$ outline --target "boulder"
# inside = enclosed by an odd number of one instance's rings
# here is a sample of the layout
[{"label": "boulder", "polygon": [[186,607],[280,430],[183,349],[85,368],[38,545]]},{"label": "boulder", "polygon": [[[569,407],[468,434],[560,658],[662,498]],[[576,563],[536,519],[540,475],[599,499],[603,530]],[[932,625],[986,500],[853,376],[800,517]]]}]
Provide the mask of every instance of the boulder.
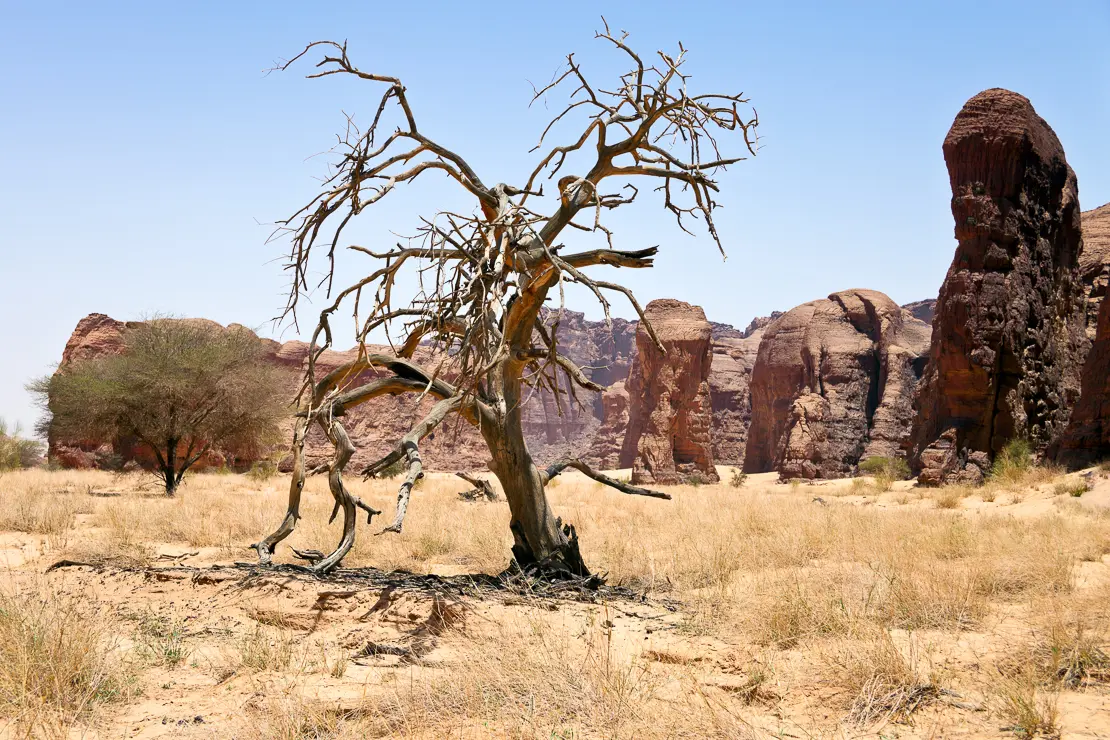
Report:
[{"label": "boulder", "polygon": [[719,481],[713,462],[711,434],[712,410],[709,377],[712,360],[711,343],[712,329],[701,308],[674,299],[660,299],[647,304],[645,312],[666,353],[660,352],[643,326],[638,326],[636,333],[637,359],[627,385],[629,396],[629,429],[624,442],[622,457],[626,461],[631,458],[633,484],[669,484]]},{"label": "boulder", "polygon": [[859,289],[844,291],[795,307],[764,329],[751,379],[751,424],[747,438],[743,471],[750,473],[778,471],[783,478],[835,478],[854,474],[861,459],[873,456],[900,456],[908,436],[912,395],[924,363],[922,357],[928,345],[929,328],[880,292]]},{"label": "boulder", "polygon": [[957,116],[942,146],[950,177],[957,249],[937,300],[929,360],[915,406],[910,459],[922,482],[935,483],[964,479],[969,464],[981,472],[1010,438],[1028,437],[1039,450],[1059,436],[1078,397],[1080,372],[1087,349],[1085,292],[1078,268],[1082,247],[1076,177],[1068,165],[1058,138],[1025,97],[1006,90],[990,89],[971,98]]}]

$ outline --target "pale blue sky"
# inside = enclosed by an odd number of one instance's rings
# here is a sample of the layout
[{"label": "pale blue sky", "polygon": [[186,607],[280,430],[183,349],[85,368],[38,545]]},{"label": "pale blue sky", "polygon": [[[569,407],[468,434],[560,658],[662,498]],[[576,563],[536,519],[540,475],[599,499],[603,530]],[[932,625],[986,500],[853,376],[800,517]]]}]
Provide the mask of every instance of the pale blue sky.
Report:
[{"label": "pale blue sky", "polygon": [[[307,157],[329,147],[346,111],[365,120],[381,91],[339,80],[307,81],[297,72],[265,76],[263,70],[317,38],[347,39],[359,67],[403,78],[423,131],[469,159],[486,182],[523,183],[537,156],[527,154],[543,126],[545,110],[527,107],[532,81],[542,85],[571,51],[602,81],[615,58],[593,37],[601,12],[645,53],[686,44],[692,90],[745,91],[761,113],[762,152],[723,175],[719,228],[730,258],[723,263],[709,239],[683,237],[650,198],[618,223],[620,247],[663,246],[655,270],[619,274],[645,300],[669,295],[702,305],[711,319],[743,326],[752,318],[853,286],[883,290],[900,303],[935,296],[954,249],[941,141],[964,100],[986,87],[1007,87],[1028,96],[1059,136],[1078,175],[1084,209],[1110,201],[1110,54],[1110,2],[1077,2],[827,3],[302,3],[24,2],[0,0],[0,317],[0,415],[29,427],[37,414],[22,387],[27,378],[50,371],[78,319],[93,311],[125,319],[160,312],[261,326],[281,308],[286,282],[277,262],[283,246],[264,243],[271,223],[310,198],[324,162]],[[395,241],[388,231],[409,232],[415,215],[462,202],[440,182],[429,181],[386,202],[351,234],[362,244],[385,246]],[[575,306],[597,316],[593,303],[575,294]],[[361,265],[346,261],[342,277],[353,279]]]}]

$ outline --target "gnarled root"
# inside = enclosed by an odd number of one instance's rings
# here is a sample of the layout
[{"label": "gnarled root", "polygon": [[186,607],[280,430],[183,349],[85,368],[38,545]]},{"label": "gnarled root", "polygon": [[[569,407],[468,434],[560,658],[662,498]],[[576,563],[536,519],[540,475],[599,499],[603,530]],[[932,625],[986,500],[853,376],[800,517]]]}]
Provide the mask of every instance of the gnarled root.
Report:
[{"label": "gnarled root", "polygon": [[600,584],[602,580],[591,573],[585,564],[581,554],[577,535],[573,525],[563,524],[561,519],[555,519],[565,541],[562,545],[543,558],[537,558],[528,544],[520,525],[514,521],[509,524],[514,537],[514,544],[512,550],[515,565],[524,573],[532,577],[547,580],[567,580],[588,578]]}]

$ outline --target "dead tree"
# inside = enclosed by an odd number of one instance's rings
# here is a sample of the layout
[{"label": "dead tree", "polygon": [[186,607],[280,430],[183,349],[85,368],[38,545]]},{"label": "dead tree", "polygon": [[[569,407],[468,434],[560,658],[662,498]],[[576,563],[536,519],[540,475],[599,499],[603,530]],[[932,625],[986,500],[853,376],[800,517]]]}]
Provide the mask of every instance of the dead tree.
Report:
[{"label": "dead tree", "polygon": [[[747,100],[738,94],[691,94],[683,71],[686,49],[645,60],[607,27],[596,36],[629,61],[631,68],[608,90],[591,83],[572,54],[551,83],[535,91],[533,103],[557,88],[572,86],[568,104],[546,126],[533,153],[556,131],[581,119],[573,137],[544,153],[522,184],[487,184],[463,157],[424,134],[400,79],[364,72],[351,63],[345,43],[314,41],[280,70],[313,53],[322,53],[311,79],[345,74],[385,88],[368,127],[361,129],[350,118],[335,150],[339,158],[319,194],[278,228],[292,240],[288,263],[294,280],[285,314],[295,320],[299,298],[308,291],[313,253],[326,252],[323,285],[331,298],[337,248],[350,221],[398,188],[434,171],[446,175],[475,200],[473,213],[440,211],[422,219],[413,238],[384,251],[349,245],[375,262],[369,274],[336,294],[320,314],[311,342],[293,445],[294,469],[287,514],[279,530],[255,545],[262,563],[268,563],[276,545],[291,533],[298,517],[305,472],[303,445],[310,424],[319,424],[336,450],[327,471],[336,514],[344,512],[343,536],[335,551],[314,563],[320,573],[335,568],[353,545],[357,508],[376,513],[345,490],[342,475],[354,449],[341,420],[351,407],[385,394],[410,393],[435,398],[435,405],[386,455],[361,471],[368,476],[402,460],[407,472],[398,494],[394,520],[382,531],[401,533],[413,484],[423,475],[420,441],[453,416],[477,427],[490,451],[489,467],[500,482],[510,507],[514,557],[519,566],[549,575],[587,575],[573,527],[556,518],[545,495],[545,485],[569,466],[624,493],[670,498],[599,474],[580,460],[563,460],[543,470],[535,464],[525,443],[521,411],[527,393],[544,387],[558,398],[572,398],[576,387],[602,390],[558,348],[556,327],[541,322],[541,309],[556,290],[561,311],[564,282],[578,283],[593,292],[609,321],[609,294],[621,294],[630,302],[649,334],[663,350],[632,291],[622,285],[587,275],[588,267],[649,268],[658,249],[617,250],[602,213],[633,203],[639,191],[632,181],[651,183],[682,230],[699,219],[724,255],[714,221],[717,171],[747,157],[722,155],[716,136],[741,132],[747,154],[755,155],[757,117],[740,114]],[[319,378],[314,363],[332,344],[331,320],[342,305],[353,312],[359,346],[358,359]],[[567,228],[604,236],[605,248],[568,253],[559,238]],[[418,293],[404,304],[393,299],[398,276],[404,267],[420,277]],[[369,352],[366,338],[379,329],[399,338],[390,354]],[[411,359],[420,344],[434,347],[435,367],[422,367]],[[563,174],[567,158],[590,160],[584,175]],[[557,178],[557,199],[545,199],[541,182]],[[372,367],[380,377],[359,386],[359,376]],[[391,133],[385,133],[390,114],[400,122]]]}]

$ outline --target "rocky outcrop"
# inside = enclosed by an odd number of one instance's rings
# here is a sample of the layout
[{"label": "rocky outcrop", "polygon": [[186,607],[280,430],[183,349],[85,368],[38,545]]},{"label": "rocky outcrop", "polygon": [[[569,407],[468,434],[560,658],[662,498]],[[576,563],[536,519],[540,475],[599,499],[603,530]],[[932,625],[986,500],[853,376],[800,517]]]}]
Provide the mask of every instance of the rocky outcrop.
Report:
[{"label": "rocky outcrop", "polygon": [[1095,340],[1100,306],[1107,292],[1107,288],[1110,283],[1110,203],[1081,214],[1083,248],[1079,258],[1080,270],[1086,297],[1087,336],[1091,339]]},{"label": "rocky outcrop", "polygon": [[912,302],[901,307],[907,311],[915,318],[931,326],[934,315],[936,304],[935,298]]},{"label": "rocky outcrop", "polygon": [[710,394],[712,410],[712,447],[714,463],[742,466],[751,418],[750,380],[764,329],[770,322],[770,318],[756,326],[763,319],[757,319],[742,333],[726,325],[712,323],[712,363],[709,376]]},{"label": "rocky outcrop", "polygon": [[834,478],[855,474],[859,460],[872,456],[900,456],[908,436],[911,401],[928,345],[929,328],[877,290],[847,290],[795,307],[765,328],[751,379],[751,426],[747,437],[744,472],[757,473],[777,470],[784,478]]},{"label": "rocky outcrop", "polygon": [[621,459],[623,445],[629,426],[629,395],[625,387],[625,383],[621,381],[610,386],[601,394],[602,410],[602,420],[590,454],[592,461],[601,469],[615,469],[632,466],[630,460],[626,466]]},{"label": "rocky outcrop", "polygon": [[676,300],[654,300],[645,307],[645,313],[666,352],[661,353],[643,326],[637,327],[636,340],[638,356],[628,381],[629,405],[629,427],[622,453],[624,459],[632,458],[632,482],[636,484],[668,484],[698,482],[715,482],[719,479],[714,467],[711,441],[712,411],[709,377],[713,355],[711,351],[711,327],[701,308]]},{"label": "rocky outcrop", "polygon": [[71,335],[63,351],[60,365],[64,366],[72,362],[86,360],[119,353],[123,346],[123,334],[126,324],[101,313],[93,313],[80,320]]},{"label": "rocky outcrop", "polygon": [[1012,437],[1029,437],[1039,449],[1059,436],[1078,396],[1080,371],[1086,351],[1084,291],[1078,270],[1082,247],[1077,183],[1057,136],[1021,94],[993,88],[971,98],[957,116],[943,144],[953,195],[951,204],[958,246],[937,301],[930,358],[915,409],[910,462],[924,484],[979,479],[997,451]]},{"label": "rocky outcrop", "polygon": [[1102,301],[1099,310],[1095,338],[1083,370],[1080,398],[1073,411],[1068,425],[1058,441],[1049,451],[1049,455],[1065,466],[1071,468],[1083,467],[1110,458],[1110,301]]},{"label": "rocky outcrop", "polygon": [[[581,457],[593,464],[601,465],[601,458],[597,452],[604,416],[602,393],[576,387],[574,399],[562,394],[559,398],[547,390],[529,393],[522,413],[525,433],[531,454],[538,460],[546,462],[565,456]],[[583,313],[566,310],[560,311],[544,311],[543,320],[557,338],[559,351],[579,366],[590,380],[604,387],[608,387],[627,378],[636,352],[635,345],[636,323],[614,317],[610,327],[601,321],[587,321]],[[566,377],[560,374],[560,384],[566,383]]]},{"label": "rocky outcrop", "polygon": [[[621,453],[628,430],[628,396],[624,386],[637,357],[636,322],[613,318],[611,328],[601,321],[588,321],[580,312],[544,313],[544,321],[556,332],[560,349],[581,367],[589,378],[608,389],[604,394],[577,388],[577,402],[564,397],[559,404],[549,391],[529,393],[523,413],[526,438],[533,456],[543,464],[571,454],[604,469],[633,466],[634,446],[622,462]],[[771,317],[756,319],[743,333],[726,324],[711,324],[712,366],[708,377],[711,414],[711,452],[715,463],[741,464],[752,410],[748,385],[762,333]],[[403,396],[377,399],[353,411],[347,423],[358,451],[351,469],[379,456],[416,421],[417,415],[428,409]],[[422,445],[426,465],[438,470],[474,469],[484,467],[486,450],[480,439],[468,426],[448,424]],[[93,314],[80,321],[63,352],[63,363],[116,353],[122,350],[122,334],[128,324],[101,314]],[[139,453],[121,443],[114,446],[101,440],[88,440],[76,445],[52,445],[52,457],[62,465],[91,467],[117,465],[120,459]],[[264,340],[270,361],[289,369],[292,376],[301,373],[308,348],[304,342]],[[311,464],[326,461],[331,448],[314,430],[305,450]],[[320,360],[321,371],[349,360],[349,353],[327,352]],[[420,349],[418,359],[435,362],[425,347]],[[211,464],[219,466],[222,461],[214,457]],[[369,372],[362,380],[370,380],[375,373]]]},{"label": "rocky outcrop", "polygon": [[784,314],[780,311],[774,311],[768,316],[754,318],[745,329],[739,333],[741,338],[751,338]]}]

